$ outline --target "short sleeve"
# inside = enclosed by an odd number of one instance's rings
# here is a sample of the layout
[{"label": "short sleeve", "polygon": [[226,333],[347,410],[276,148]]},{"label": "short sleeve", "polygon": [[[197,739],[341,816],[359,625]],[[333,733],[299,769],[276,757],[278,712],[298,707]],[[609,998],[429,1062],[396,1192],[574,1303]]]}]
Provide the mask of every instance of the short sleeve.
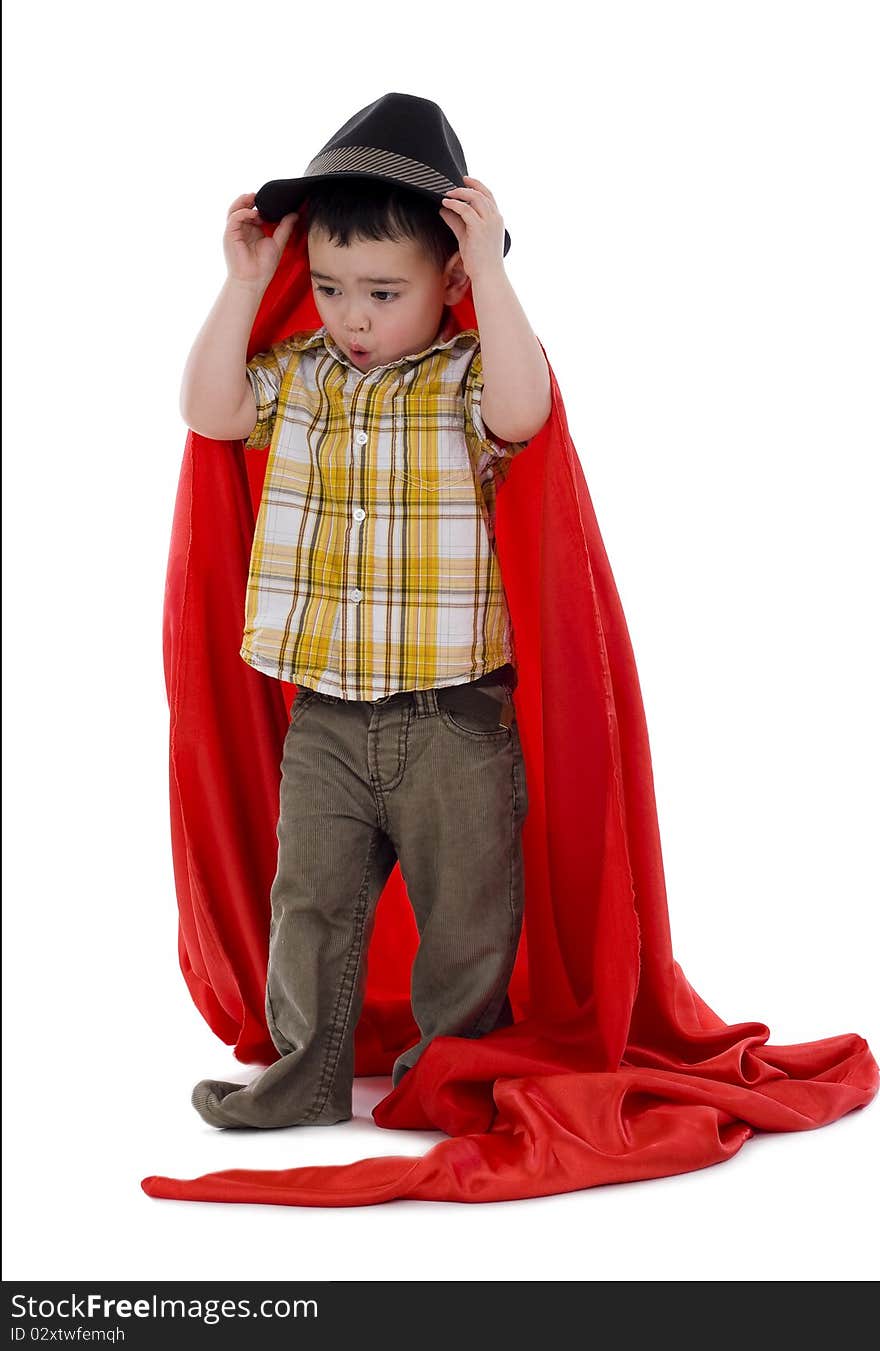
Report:
[{"label": "short sleeve", "polygon": [[294,339],[288,338],[253,356],[246,364],[246,375],[252,387],[257,410],[257,422],[251,434],[244,443],[245,449],[258,449],[268,444],[272,437],[282,383],[298,348]]},{"label": "short sleeve", "polygon": [[483,389],[482,351],[477,348],[468,368],[465,383],[464,396],[466,416],[481,444],[481,448],[491,456],[500,459],[504,457],[512,458],[528,445],[535,438],[514,442],[506,442],[491,436],[483,421],[481,408]]}]

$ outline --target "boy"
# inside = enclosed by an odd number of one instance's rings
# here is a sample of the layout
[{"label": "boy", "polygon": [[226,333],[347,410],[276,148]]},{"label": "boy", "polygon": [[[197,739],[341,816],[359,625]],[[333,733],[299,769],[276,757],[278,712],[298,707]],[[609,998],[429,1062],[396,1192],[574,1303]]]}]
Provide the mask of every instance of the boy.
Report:
[{"label": "boy", "polygon": [[[371,1111],[378,1127],[443,1131],[424,1157],[378,1156],[343,1164],[267,1170],[230,1169],[185,1179],[153,1174],[140,1180],[146,1195],[180,1200],[313,1206],[368,1205],[399,1199],[488,1203],[694,1170],[730,1158],[754,1132],[824,1126],[876,1096],[879,1070],[865,1039],[852,1034],[786,1046],[770,1045],[764,1023],[725,1024],[691,985],[673,953],[646,719],[628,628],[553,371],[551,413],[534,446],[522,454],[537,409],[499,401],[504,336],[515,337],[520,316],[497,271],[481,274],[469,244],[495,212],[488,193],[466,176],[459,145],[435,104],[392,94],[359,113],[309,165],[305,179],[266,183],[255,200],[266,222],[295,212],[317,177],[374,174],[460,204],[441,217],[454,233],[474,288],[459,307],[478,342],[462,380],[463,428],[479,513],[461,492],[447,383],[458,345],[394,346],[379,310],[408,269],[347,269],[346,246],[314,269],[327,275],[327,323],[313,345],[308,245],[302,232],[284,253],[247,339],[255,407],[239,425],[269,451],[260,530],[254,537],[244,656],[302,684],[287,728],[279,688],[250,678],[228,637],[227,614],[238,605],[253,527],[251,488],[238,441],[225,454],[190,432],[177,495],[166,589],[164,649],[171,715],[171,805],[182,971],[202,1016],[246,1061],[267,1050],[262,999],[283,1056],[249,1085],[200,1084],[195,1103],[219,1126],[344,1119],[371,903],[395,846],[420,923],[421,943],[411,981],[421,1040],[411,1048],[394,1016],[408,988],[410,945],[387,920],[404,893],[394,876],[375,948],[379,976],[368,993],[358,1055],[365,1073],[384,1073],[400,1049],[396,1088]],[[456,636],[457,585],[474,561],[452,523],[469,522],[472,542],[490,533],[486,483],[521,455],[494,513],[508,608],[518,630],[520,717],[537,810],[525,843],[528,939],[517,954],[514,1025],[476,1041],[505,1018],[503,950],[518,931],[519,852],[513,847],[525,802],[515,725],[498,716],[509,687],[496,688],[491,719],[469,674],[493,677],[490,626],[462,664],[445,660]],[[281,754],[284,760],[269,985],[265,988],[265,895],[277,861],[267,846]],[[485,416],[495,433],[521,439],[501,449],[479,422],[477,356],[486,361]],[[336,343],[349,323],[368,358],[360,364]],[[273,634],[272,596],[286,587],[288,622]],[[219,385],[244,399],[238,355]],[[499,922],[503,873],[510,878],[508,927]],[[533,350],[525,342],[509,355],[521,375]],[[260,251],[275,253],[288,235],[280,228]],[[351,290],[360,275],[374,277],[368,293]],[[304,387],[310,359],[322,381]]]},{"label": "boy", "polygon": [[[411,999],[421,1038],[394,1062],[395,1086],[436,1035],[478,1037],[512,1020],[507,990],[522,925],[523,885],[520,832],[527,808],[524,766],[512,698],[517,679],[513,637],[494,548],[494,497],[511,463],[550,416],[550,384],[546,359],[503,270],[504,221],[487,188],[468,176],[437,203],[427,194],[383,176],[331,179],[308,185],[308,257],[321,328],[293,335],[244,362],[254,316],[299,213],[287,212],[272,236],[264,234],[250,193],[232,203],[223,242],[229,277],[186,362],[181,402],[184,419],[200,435],[271,447],[251,555],[242,657],[257,669],[298,687],[283,755],[265,1012],[280,1059],[245,1086],[204,1079],[193,1090],[192,1103],[205,1121],[219,1127],[331,1124],[351,1118],[354,1032],[362,1006],[374,907],[398,859],[417,921],[420,945],[412,968]],[[450,310],[470,287],[480,327],[456,333]]]}]

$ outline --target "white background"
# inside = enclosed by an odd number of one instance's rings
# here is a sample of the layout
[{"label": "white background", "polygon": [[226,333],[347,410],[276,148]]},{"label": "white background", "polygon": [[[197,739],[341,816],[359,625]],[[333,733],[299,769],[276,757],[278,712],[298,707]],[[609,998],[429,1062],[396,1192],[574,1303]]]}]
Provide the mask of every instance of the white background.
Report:
[{"label": "white background", "polygon": [[877,542],[880,181],[877,174],[878,10],[870,3],[671,3],[416,5],[396,15],[371,5],[168,3],[145,8],[57,1],[7,7],[4,37],[4,272],[5,1278],[862,1280],[875,1277],[877,1105],[814,1132],[753,1138],[730,1162],[685,1176],[490,1205],[403,1202],[339,1210],[172,1202],[145,1197],[139,1178],[424,1153],[441,1135],[380,1131],[368,1115],[391,1081],[360,1080],[350,1124],[242,1135],[205,1126],[188,1101],[196,1079],[253,1077],[200,1019],[179,971],[168,809],[168,713],[162,661],[162,604],[172,514],[186,432],[177,403],[185,356],[225,277],[221,240],[229,203],[271,178],[296,175],[352,112],[392,89],[436,99],[463,140],[469,171],[492,189],[513,239],[505,265],[556,373],[630,627],[650,731],[675,954],[695,988],[727,1021],[761,1020],[777,1044],[858,1032],[880,1049],[877,985]]}]

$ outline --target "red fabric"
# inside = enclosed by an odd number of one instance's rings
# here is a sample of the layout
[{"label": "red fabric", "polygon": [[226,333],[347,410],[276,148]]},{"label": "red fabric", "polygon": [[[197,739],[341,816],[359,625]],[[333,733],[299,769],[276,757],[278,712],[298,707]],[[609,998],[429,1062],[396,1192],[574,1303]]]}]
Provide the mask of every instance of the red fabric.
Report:
[{"label": "red fabric", "polygon": [[[762,1023],[725,1024],[691,987],[672,953],[647,727],[628,630],[552,369],[553,408],[547,424],[515,462],[497,497],[497,546],[516,639],[519,681],[515,699],[531,800],[523,833],[526,897],[524,933],[510,989],[516,1023],[480,1040],[439,1037],[372,1113],[378,1127],[442,1130],[448,1137],[419,1158],[383,1155],[340,1166],[302,1166],[280,1171],[227,1170],[188,1180],[151,1175],[140,1184],[148,1195],[178,1199],[325,1206],[372,1204],[400,1197],[471,1202],[523,1198],[693,1170],[731,1157],[754,1132],[815,1129],[872,1100],[878,1089],[878,1066],[865,1039],[853,1033],[801,1044],[774,1047]],[[278,1058],[263,1015],[282,750],[294,688],[257,672],[239,657],[250,549],[267,454],[188,433],[172,531],[164,619],[164,657],[170,709],[170,777],[173,862],[180,909],[179,961],[195,1005],[240,1061],[268,1065]],[[363,1012],[356,1033],[356,1075],[389,1074],[395,1057],[419,1036],[409,1008],[409,970],[417,933],[399,867],[394,869],[378,905]],[[248,357],[295,330],[320,326],[311,293],[305,237],[299,221],[255,318]],[[462,327],[477,326],[470,294],[453,312]],[[291,1127],[291,1147],[300,1153],[303,1141]]]}]

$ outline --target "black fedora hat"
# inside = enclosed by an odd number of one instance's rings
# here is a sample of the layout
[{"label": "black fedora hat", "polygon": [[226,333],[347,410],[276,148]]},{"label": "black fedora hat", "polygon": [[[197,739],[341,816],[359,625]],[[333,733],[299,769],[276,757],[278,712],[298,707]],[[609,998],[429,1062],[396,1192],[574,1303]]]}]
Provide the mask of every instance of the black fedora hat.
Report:
[{"label": "black fedora hat", "polygon": [[[461,144],[440,107],[430,99],[394,92],[385,94],[359,111],[332,136],[310,163],[301,177],[270,180],[257,191],[254,204],[262,218],[273,223],[299,207],[316,181],[360,177],[376,179],[418,192],[441,204],[443,198],[452,188],[465,186],[463,180],[468,171]],[[503,256],[509,252],[511,239],[505,228]]]}]

